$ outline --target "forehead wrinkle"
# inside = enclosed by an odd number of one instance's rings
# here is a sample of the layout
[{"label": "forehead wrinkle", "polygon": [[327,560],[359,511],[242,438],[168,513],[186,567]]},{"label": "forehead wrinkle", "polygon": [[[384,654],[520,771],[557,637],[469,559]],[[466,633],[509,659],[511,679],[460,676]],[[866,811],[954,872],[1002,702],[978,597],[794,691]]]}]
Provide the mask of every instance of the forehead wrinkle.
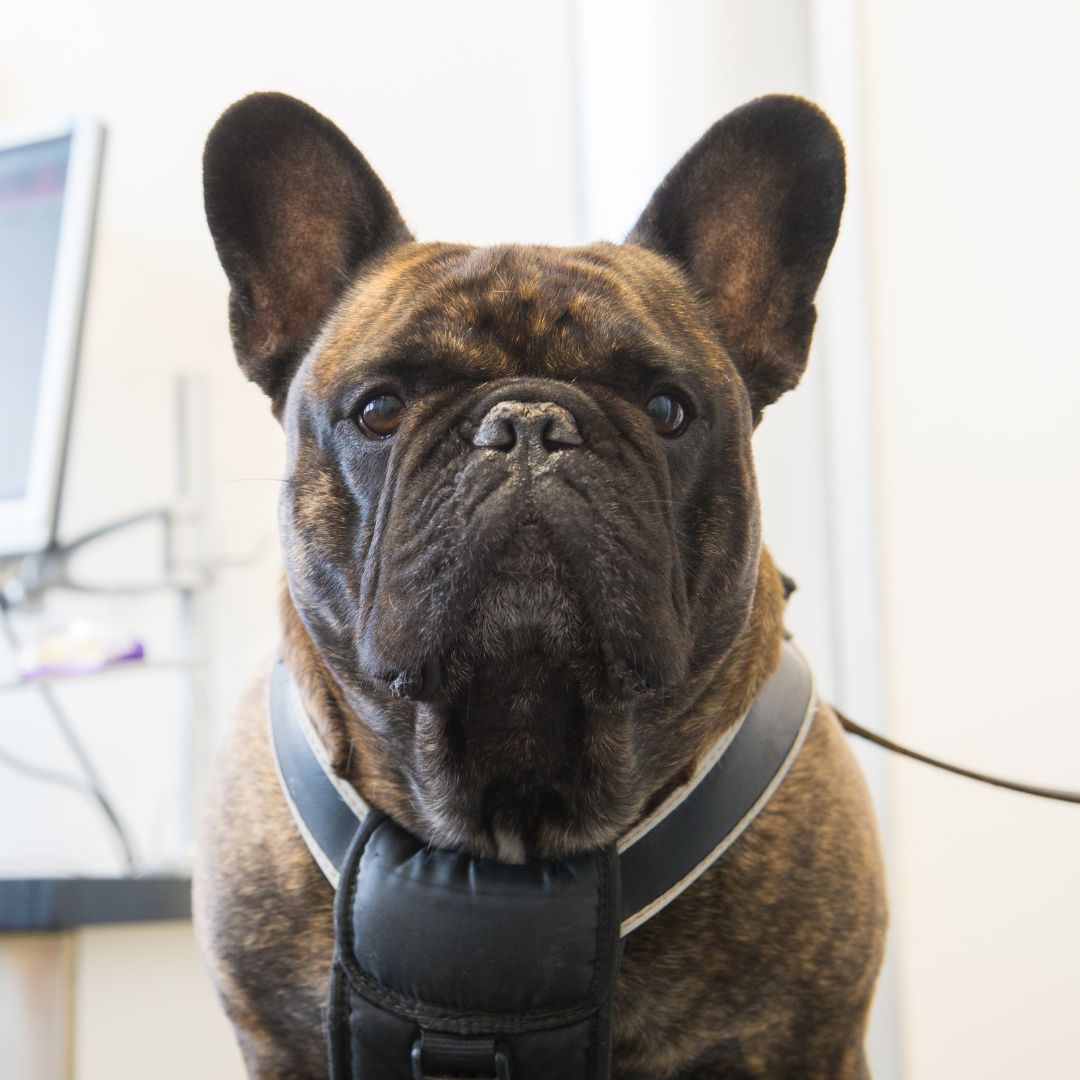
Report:
[{"label": "forehead wrinkle", "polygon": [[487,376],[504,373],[510,368],[507,359],[502,350],[492,348],[490,343],[482,343],[467,327],[463,330],[451,325],[441,325],[422,332],[407,333],[393,345],[395,355],[409,355],[426,356],[433,362],[443,362],[447,368],[468,376]]},{"label": "forehead wrinkle", "polygon": [[693,301],[681,282],[662,259],[638,248],[605,244],[580,248],[526,247],[472,248],[448,245],[410,245],[421,249],[406,267],[388,266],[382,273],[397,279],[392,293],[379,281],[361,283],[368,300],[356,314],[374,313],[386,319],[400,312],[409,322],[427,317],[470,323],[478,321],[484,314],[503,315],[521,303],[538,312],[536,321],[545,324],[568,312],[579,320],[600,323],[616,317],[625,323],[656,324],[658,329],[670,320],[658,318]]},{"label": "forehead wrinkle", "polygon": [[396,248],[374,268],[361,276],[354,282],[337,308],[325,333],[324,345],[309,375],[309,385],[324,388],[334,377],[343,361],[353,357],[374,354],[373,345],[388,338],[410,320],[418,296],[428,292],[444,278],[446,263],[455,261],[470,249],[464,245],[441,244],[423,244],[410,242]]},{"label": "forehead wrinkle", "polygon": [[404,321],[415,309],[418,301],[438,288],[445,279],[447,268],[471,249],[461,245],[409,243],[398,250],[372,273],[361,276],[351,287],[338,320],[344,344],[353,345],[353,336],[373,330],[377,331]]},{"label": "forehead wrinkle", "polygon": [[606,365],[621,349],[686,357],[724,355],[680,271],[654,253],[634,245],[597,244],[574,248],[531,246],[471,247],[462,245],[408,243],[354,283],[337,314],[323,350],[327,378],[345,360],[374,362],[412,347],[430,355],[439,353],[471,374],[505,374],[517,361],[544,373],[562,365],[568,354],[591,369]]},{"label": "forehead wrinkle", "polygon": [[732,356],[722,341],[722,328],[716,326],[704,299],[682,271],[667,259],[646,248],[630,243],[619,245],[601,243],[578,249],[583,260],[611,271],[605,277],[618,291],[617,309],[630,313],[639,329],[658,357],[674,355],[700,369],[704,368],[722,384],[729,383],[734,374]]}]

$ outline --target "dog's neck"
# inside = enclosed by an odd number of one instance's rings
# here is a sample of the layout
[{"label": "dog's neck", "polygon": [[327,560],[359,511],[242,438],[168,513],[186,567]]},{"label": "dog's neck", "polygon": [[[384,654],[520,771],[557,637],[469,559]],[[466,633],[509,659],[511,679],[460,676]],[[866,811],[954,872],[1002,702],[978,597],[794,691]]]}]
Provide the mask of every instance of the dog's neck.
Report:
[{"label": "dog's neck", "polygon": [[[744,626],[724,655],[702,666],[678,695],[677,733],[672,743],[684,750],[641,808],[643,817],[689,776],[702,754],[745,713],[779,660],[786,595],[783,580],[767,550],[762,549],[755,592]],[[315,728],[329,753],[334,771],[355,786],[368,805],[380,809],[406,827],[419,832],[417,811],[400,765],[357,713],[351,708],[297,612],[286,584],[282,588],[281,607],[283,629],[282,654],[294,677]]]}]

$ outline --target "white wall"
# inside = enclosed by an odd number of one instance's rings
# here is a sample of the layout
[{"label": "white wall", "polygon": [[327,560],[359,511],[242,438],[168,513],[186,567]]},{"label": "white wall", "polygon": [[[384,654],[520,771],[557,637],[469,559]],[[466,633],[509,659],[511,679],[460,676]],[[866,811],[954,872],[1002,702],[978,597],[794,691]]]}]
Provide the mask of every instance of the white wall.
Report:
[{"label": "white wall", "polygon": [[[1080,788],[1080,715],[1075,684],[1080,581],[1074,566],[1080,542],[1080,424],[1080,354],[1075,319],[1080,291],[1080,6],[1069,2],[988,3],[869,0],[865,22],[865,74],[886,617],[890,717],[896,737],[971,766],[1037,782]],[[909,1074],[919,1080],[1024,1077],[1072,1079],[1080,1074],[1080,937],[1075,926],[1080,884],[1079,809],[1002,793],[906,763],[893,765],[894,906]]]}]

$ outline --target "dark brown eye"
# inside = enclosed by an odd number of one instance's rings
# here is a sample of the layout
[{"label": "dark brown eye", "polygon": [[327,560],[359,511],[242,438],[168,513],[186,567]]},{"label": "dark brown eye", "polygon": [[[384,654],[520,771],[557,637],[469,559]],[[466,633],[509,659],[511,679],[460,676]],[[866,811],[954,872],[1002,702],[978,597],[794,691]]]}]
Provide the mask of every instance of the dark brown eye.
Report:
[{"label": "dark brown eye", "polygon": [[362,406],[358,415],[358,426],[364,435],[372,439],[385,439],[394,433],[400,425],[404,410],[404,402],[397,396],[390,394],[383,394],[370,399]]},{"label": "dark brown eye", "polygon": [[689,422],[685,408],[678,398],[666,393],[654,396],[647,404],[646,410],[653,422],[654,427],[659,434],[668,437],[674,437],[682,434]]}]

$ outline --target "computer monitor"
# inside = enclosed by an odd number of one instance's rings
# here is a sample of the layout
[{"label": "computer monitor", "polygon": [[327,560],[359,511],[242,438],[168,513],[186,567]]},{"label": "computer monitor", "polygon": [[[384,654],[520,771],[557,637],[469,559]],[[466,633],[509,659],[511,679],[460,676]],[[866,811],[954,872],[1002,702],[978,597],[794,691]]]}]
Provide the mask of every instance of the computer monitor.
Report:
[{"label": "computer monitor", "polygon": [[65,447],[80,338],[88,268],[95,217],[104,129],[94,120],[78,119],[30,127],[0,129],[0,555],[28,554],[45,549],[55,537]]}]

